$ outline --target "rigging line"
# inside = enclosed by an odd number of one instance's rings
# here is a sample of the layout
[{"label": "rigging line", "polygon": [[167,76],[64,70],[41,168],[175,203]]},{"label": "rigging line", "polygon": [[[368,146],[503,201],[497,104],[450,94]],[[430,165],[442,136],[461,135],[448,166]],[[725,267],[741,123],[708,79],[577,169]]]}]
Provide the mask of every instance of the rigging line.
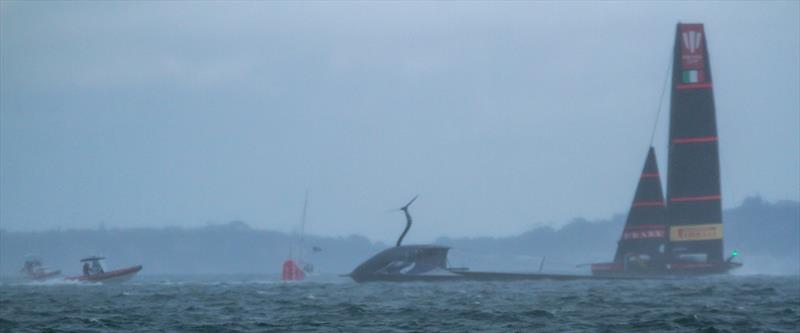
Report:
[{"label": "rigging line", "polygon": [[303,209],[301,217],[301,228],[300,232],[301,236],[301,241],[304,240],[305,227],[307,215],[307,211],[309,198],[309,189],[306,189],[305,194]]},{"label": "rigging line", "polygon": [[303,261],[304,259],[305,237],[305,226],[307,217],[307,213],[309,198],[309,192],[310,192],[308,188],[306,188],[303,209],[301,218],[300,237],[300,260]]},{"label": "rigging line", "polygon": [[652,146],[660,117],[660,114],[662,109],[663,101],[669,79],[671,77],[670,72],[672,64],[672,60],[671,58],[668,64],[660,96],[656,115],[653,127],[651,132],[651,136],[649,146]]}]

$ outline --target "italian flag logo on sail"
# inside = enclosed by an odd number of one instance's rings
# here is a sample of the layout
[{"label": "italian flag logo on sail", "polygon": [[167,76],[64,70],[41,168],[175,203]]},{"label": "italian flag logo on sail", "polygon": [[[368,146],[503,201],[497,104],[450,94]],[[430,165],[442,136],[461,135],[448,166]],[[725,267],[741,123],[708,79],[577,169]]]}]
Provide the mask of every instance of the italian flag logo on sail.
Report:
[{"label": "italian flag logo on sail", "polygon": [[699,70],[687,70],[682,72],[682,82],[685,83],[696,83],[703,82],[704,78],[703,71]]}]

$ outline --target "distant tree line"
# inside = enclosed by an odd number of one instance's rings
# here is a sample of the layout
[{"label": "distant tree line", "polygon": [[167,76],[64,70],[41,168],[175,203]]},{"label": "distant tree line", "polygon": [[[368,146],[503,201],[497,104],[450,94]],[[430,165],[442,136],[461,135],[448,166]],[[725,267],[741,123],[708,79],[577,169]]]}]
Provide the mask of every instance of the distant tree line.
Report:
[{"label": "distant tree line", "polygon": [[[194,228],[153,228],[46,231],[42,232],[10,232],[0,230],[0,275],[7,276],[17,275],[26,255],[35,254],[42,258],[47,266],[60,269],[69,274],[76,274],[80,271],[79,258],[90,255],[103,255],[109,258],[110,268],[139,264],[145,265],[144,274],[270,274],[279,272],[282,261],[300,251],[297,236],[279,232],[253,229],[243,222],[236,221],[225,224]],[[576,219],[561,228],[538,227],[515,237],[439,238],[436,243],[451,246],[450,266],[467,266],[473,269],[536,271],[544,259],[544,271],[573,271],[587,270],[575,266],[583,263],[609,261],[612,257],[624,223],[624,215],[619,215],[607,220],[591,221]],[[726,253],[736,249],[745,265],[740,272],[760,274],[800,274],[800,203],[785,201],[771,204],[753,196],[738,207],[724,211]],[[347,273],[365,259],[390,245],[372,242],[362,236],[336,237],[323,237],[307,235],[303,251],[307,260],[323,273]],[[322,251],[311,251],[314,246]]]}]

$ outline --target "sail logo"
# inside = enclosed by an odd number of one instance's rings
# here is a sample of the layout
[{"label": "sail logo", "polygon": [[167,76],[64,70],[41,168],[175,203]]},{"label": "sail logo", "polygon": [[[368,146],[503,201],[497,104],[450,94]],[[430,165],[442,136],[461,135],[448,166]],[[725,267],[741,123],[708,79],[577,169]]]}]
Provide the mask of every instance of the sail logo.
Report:
[{"label": "sail logo", "polygon": [[[684,70],[700,70],[704,68],[704,42],[703,37],[704,35],[702,26],[694,25],[684,25],[681,29],[681,65]],[[704,82],[700,78],[697,82]]]},{"label": "sail logo", "polygon": [[651,227],[644,228],[637,226],[626,227],[623,232],[622,239],[624,240],[643,239],[664,238],[666,235],[666,233],[663,226],[656,225]]},{"label": "sail logo", "polygon": [[721,224],[704,224],[700,225],[688,225],[674,226],[670,227],[670,241],[688,241],[709,240],[722,239],[723,229]]},{"label": "sail logo", "polygon": [[683,42],[685,49],[689,50],[689,53],[694,53],[700,49],[703,34],[698,31],[690,30],[692,31],[687,31],[682,33]]}]

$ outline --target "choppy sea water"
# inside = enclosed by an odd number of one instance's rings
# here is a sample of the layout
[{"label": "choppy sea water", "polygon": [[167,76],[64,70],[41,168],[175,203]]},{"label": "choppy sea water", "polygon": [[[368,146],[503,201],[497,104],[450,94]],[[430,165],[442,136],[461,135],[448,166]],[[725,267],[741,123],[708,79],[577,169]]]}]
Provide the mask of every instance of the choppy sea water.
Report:
[{"label": "choppy sea water", "polygon": [[376,283],[358,284],[341,277],[313,277],[309,281],[285,283],[274,277],[243,276],[199,277],[140,276],[124,284],[110,285],[52,282],[28,284],[6,280],[0,284],[0,331],[18,332],[63,331],[101,332],[118,331],[261,332],[277,331],[332,332],[389,332],[422,331],[460,332],[468,331],[615,332],[639,331],[722,332],[797,332],[800,328],[800,277],[731,276],[659,281],[559,281],[420,283]]}]

